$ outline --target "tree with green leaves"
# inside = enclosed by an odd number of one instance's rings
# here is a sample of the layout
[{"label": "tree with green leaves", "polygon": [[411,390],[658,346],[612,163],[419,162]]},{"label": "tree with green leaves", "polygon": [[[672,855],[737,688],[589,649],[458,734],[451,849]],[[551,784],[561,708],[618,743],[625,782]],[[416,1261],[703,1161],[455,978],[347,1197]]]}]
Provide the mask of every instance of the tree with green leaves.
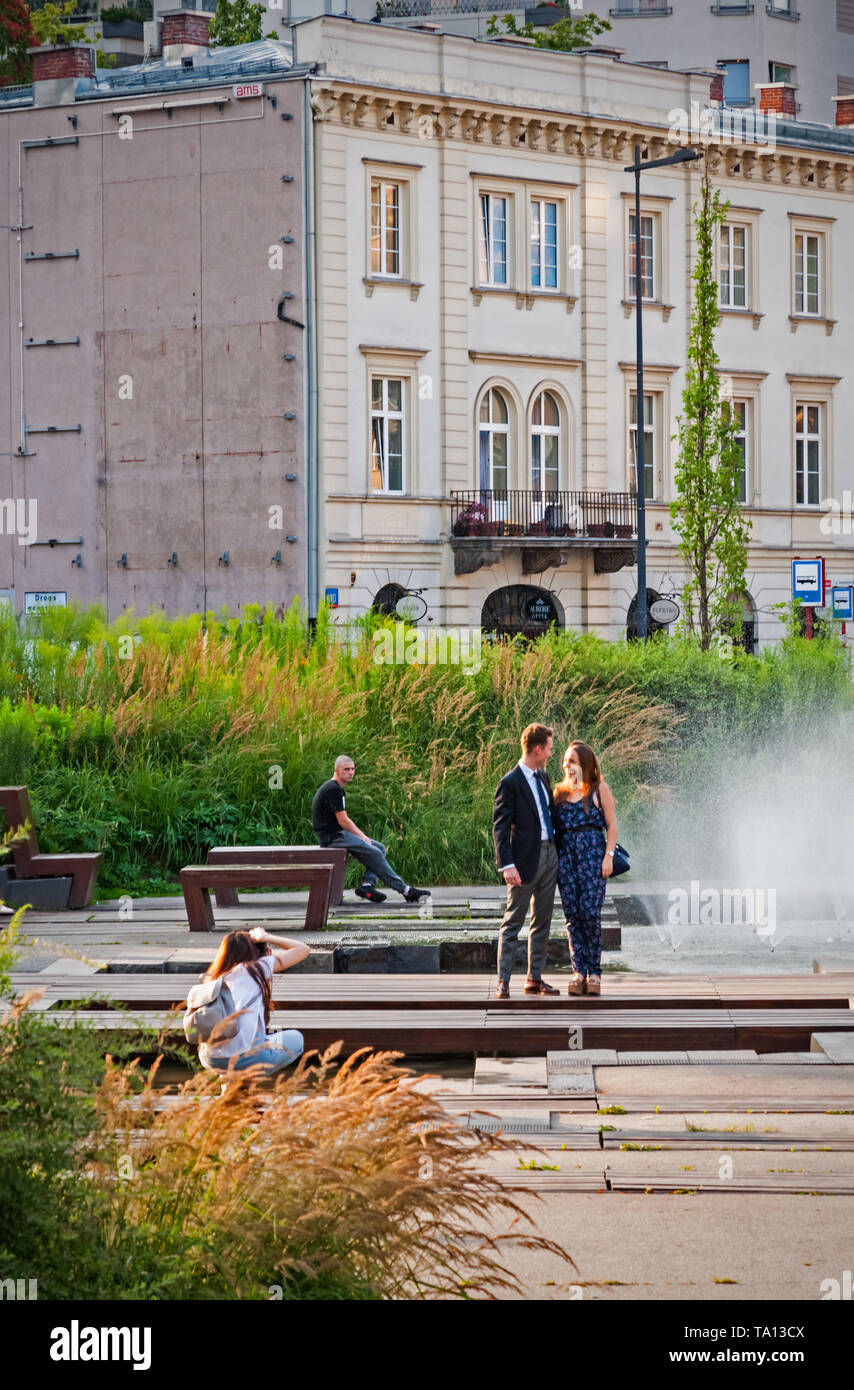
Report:
[{"label": "tree with green leaves", "polygon": [[[262,24],[266,9],[262,3],[252,3],[248,0],[217,0],[216,10],[210,25],[210,48],[240,45],[261,40],[264,36],[262,32]],[[277,34],[271,31],[265,37],[278,38]]]},{"label": "tree with green leaves", "polygon": [[60,4],[54,4],[49,1],[31,14],[32,27],[37,37],[38,44],[45,46],[52,46],[85,42],[89,37],[87,24],[69,24],[66,19],[75,12],[75,0],[66,0]]},{"label": "tree with green leaves", "polygon": [[[610,23],[593,14],[576,17],[563,16],[545,30],[535,30],[533,23],[529,22],[520,27],[512,14],[508,13],[500,21],[496,15],[491,16],[487,29],[487,36],[500,38],[507,35],[533,38],[535,47],[567,52],[576,51],[589,46],[591,38],[611,29]],[[503,31],[498,27],[502,22],[505,27]]]},{"label": "tree with green leaves", "polygon": [[719,322],[718,288],[714,264],[715,240],[730,203],[721,201],[720,190],[711,187],[708,169],[704,166],[700,201],[694,208],[698,258],[692,274],[695,292],[688,351],[687,382],[682,394],[683,415],[677,416],[679,449],[675,472],[676,497],[670,504],[670,514],[689,575],[683,587],[683,628],[698,638],[702,649],[707,651],[719,634],[739,638],[751,522],[744,517],[740,497],[744,461],[736,436],[738,424],[731,399],[723,398],[716,368],[719,360],[715,347],[715,331]]},{"label": "tree with green leaves", "polygon": [[32,66],[26,50],[38,45],[38,39],[33,29],[29,9],[23,0],[0,0],[0,85],[21,84],[30,81]]}]

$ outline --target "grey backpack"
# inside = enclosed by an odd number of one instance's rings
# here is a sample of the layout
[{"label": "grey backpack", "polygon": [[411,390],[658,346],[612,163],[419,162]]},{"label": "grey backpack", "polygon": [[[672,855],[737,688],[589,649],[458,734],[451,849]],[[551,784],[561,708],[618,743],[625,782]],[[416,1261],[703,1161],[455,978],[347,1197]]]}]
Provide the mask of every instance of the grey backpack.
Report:
[{"label": "grey backpack", "polygon": [[240,1024],[238,1016],[226,1023],[222,1022],[235,1012],[235,1004],[230,990],[221,976],[213,980],[207,980],[202,976],[201,983],[192,987],[187,996],[187,1007],[183,1020],[184,1033],[188,1042],[195,1044],[208,1041],[214,1030],[221,1024],[216,1041],[223,1041],[234,1037],[238,1033]]}]

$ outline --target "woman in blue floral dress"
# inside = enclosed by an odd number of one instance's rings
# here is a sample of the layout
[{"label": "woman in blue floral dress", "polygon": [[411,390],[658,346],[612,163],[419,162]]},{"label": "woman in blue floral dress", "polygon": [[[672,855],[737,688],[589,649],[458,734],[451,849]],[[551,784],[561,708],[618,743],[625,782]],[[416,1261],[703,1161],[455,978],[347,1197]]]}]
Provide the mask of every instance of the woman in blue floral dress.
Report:
[{"label": "woman in blue floral dress", "polygon": [[601,991],[601,915],[607,880],[613,870],[613,853],[617,840],[617,826],[613,794],[603,780],[595,752],[585,743],[575,740],[568,748],[563,760],[564,779],[554,787],[555,812],[562,831],[558,861],[558,887],[565,916],[574,975],[568,985],[568,993],[598,995]]}]

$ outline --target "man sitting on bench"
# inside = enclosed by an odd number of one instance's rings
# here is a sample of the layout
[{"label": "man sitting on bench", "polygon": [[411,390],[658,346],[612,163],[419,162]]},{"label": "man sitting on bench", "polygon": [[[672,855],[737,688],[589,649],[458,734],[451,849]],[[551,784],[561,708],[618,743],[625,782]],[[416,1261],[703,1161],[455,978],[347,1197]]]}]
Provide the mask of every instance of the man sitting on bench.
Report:
[{"label": "man sitting on bench", "polygon": [[321,847],[343,847],[366,867],[361,885],[355,889],[357,896],[374,903],[384,902],[387,896],[376,888],[377,878],[401,894],[407,903],[415,903],[430,896],[429,891],[406,885],[389,864],[385,856],[385,846],[366,835],[346,813],[344,789],[352,780],[356,769],[353,760],[344,754],[336,758],[333,778],[324,783],[315,794],[312,806],[312,824]]}]

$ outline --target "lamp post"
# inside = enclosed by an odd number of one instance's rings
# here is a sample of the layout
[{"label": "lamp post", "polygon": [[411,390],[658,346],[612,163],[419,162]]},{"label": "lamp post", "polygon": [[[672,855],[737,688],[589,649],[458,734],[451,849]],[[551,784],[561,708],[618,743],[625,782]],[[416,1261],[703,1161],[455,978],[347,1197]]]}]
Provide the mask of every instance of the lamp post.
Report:
[{"label": "lamp post", "polygon": [[635,175],[635,227],[634,244],[636,331],[636,457],[638,576],[636,615],[637,636],[641,640],[647,639],[646,553],[645,482],[645,460],[643,375],[642,287],[640,234],[641,228],[640,199],[640,176],[642,171],[696,160],[703,157],[703,153],[687,148],[665,158],[641,161],[641,146],[637,143],[634,147],[634,165],[624,167],[624,171]]}]

